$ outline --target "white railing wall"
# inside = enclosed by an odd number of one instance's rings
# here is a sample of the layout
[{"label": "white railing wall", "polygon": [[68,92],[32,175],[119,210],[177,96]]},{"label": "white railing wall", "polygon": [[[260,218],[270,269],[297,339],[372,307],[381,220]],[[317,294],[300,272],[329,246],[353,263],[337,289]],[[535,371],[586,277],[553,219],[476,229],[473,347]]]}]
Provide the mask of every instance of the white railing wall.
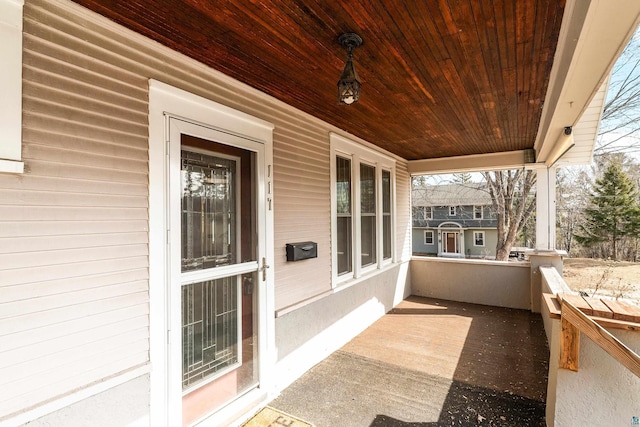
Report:
[{"label": "white railing wall", "polygon": [[[632,417],[640,417],[640,379],[590,339],[581,339],[579,357],[580,364],[577,372],[559,368],[561,323],[560,319],[552,318],[545,304],[542,304],[542,315],[550,349],[550,360],[548,384],[546,416],[548,426],[575,426],[579,425],[606,426],[631,426]],[[540,267],[539,271],[542,281],[542,292],[556,294],[572,293],[556,269],[552,267]],[[636,353],[640,352],[640,332],[614,329],[606,330]]]},{"label": "white railing wall", "polygon": [[529,262],[507,262],[464,259],[450,259],[438,257],[413,257],[410,266],[412,289],[412,295],[422,296],[471,303],[522,309],[531,309],[531,289],[530,266]]}]

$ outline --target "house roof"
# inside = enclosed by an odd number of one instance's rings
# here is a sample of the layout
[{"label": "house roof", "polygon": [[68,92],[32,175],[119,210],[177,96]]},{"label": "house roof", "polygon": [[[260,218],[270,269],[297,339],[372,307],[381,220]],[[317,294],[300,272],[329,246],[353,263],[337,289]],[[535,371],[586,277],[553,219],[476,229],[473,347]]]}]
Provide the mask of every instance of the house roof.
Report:
[{"label": "house roof", "polygon": [[486,188],[486,184],[482,183],[468,183],[464,184],[447,184],[431,186],[426,186],[412,189],[412,204],[415,206],[452,206],[475,205],[491,205],[492,201],[489,193]]},{"label": "house roof", "polygon": [[[83,6],[327,122],[344,131],[409,160],[417,160],[518,152],[534,148],[544,163],[565,126],[574,126],[595,94],[638,19],[640,3],[622,0],[565,1],[547,0],[493,0],[408,2],[399,0],[382,0],[374,2],[347,2],[336,0],[282,0],[209,2],[198,0],[73,0]],[[337,37],[346,32],[357,32],[365,42],[353,52],[355,65],[363,85],[360,101],[350,106],[337,105],[337,83],[347,56]],[[517,163],[523,164],[528,156],[517,155]],[[419,164],[411,172],[424,170]],[[498,164],[512,161],[498,158]]]}]

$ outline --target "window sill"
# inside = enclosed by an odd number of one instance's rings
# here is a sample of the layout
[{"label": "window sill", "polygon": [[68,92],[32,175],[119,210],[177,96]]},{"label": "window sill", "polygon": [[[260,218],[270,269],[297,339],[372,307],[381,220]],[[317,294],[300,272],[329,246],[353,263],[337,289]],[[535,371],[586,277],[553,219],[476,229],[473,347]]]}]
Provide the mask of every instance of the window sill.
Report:
[{"label": "window sill", "polygon": [[15,173],[20,174],[24,173],[24,162],[21,161],[7,160],[0,159],[0,173]]}]

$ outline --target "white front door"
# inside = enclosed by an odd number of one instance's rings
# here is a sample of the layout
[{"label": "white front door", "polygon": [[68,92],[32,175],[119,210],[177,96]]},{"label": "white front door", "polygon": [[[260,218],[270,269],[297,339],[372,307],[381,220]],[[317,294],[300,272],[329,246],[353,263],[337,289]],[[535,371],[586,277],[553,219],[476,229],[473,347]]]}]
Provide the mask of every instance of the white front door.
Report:
[{"label": "white front door", "polygon": [[177,118],[169,118],[169,199],[168,213],[170,249],[168,253],[169,280],[167,284],[169,329],[168,357],[170,405],[178,405],[182,426],[192,425],[218,411],[260,385],[260,316],[265,311],[263,293],[265,282],[265,207],[261,202],[265,193],[264,144]]}]

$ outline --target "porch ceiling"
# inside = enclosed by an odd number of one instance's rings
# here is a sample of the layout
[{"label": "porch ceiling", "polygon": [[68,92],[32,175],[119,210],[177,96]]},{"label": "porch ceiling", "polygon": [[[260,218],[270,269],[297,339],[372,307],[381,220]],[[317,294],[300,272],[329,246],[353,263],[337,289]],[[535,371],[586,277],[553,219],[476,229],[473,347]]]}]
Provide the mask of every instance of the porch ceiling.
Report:
[{"label": "porch ceiling", "polygon": [[[74,0],[80,4],[169,47],[406,159],[423,159],[510,151],[533,148],[537,133],[562,19],[565,1],[549,0],[459,0],[416,2],[385,0],[370,2],[347,2],[335,0],[280,0],[211,2],[198,0]],[[363,84],[361,100],[352,106],[337,105],[337,85],[347,54],[338,42],[338,36],[346,32],[358,32],[365,43],[354,51],[355,65]]]}]

